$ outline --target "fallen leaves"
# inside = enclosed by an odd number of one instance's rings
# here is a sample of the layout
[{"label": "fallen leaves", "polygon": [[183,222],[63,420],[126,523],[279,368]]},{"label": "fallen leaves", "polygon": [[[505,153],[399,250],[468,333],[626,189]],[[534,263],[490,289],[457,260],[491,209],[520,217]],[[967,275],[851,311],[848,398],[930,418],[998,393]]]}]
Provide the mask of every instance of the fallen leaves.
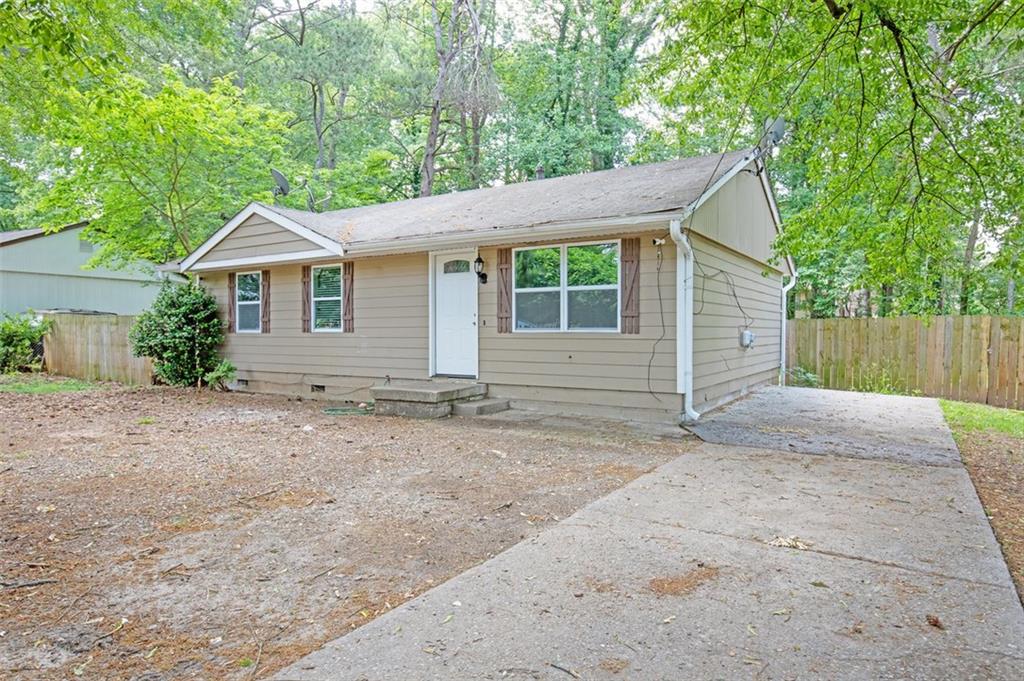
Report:
[{"label": "fallen leaves", "polygon": [[809,550],[812,545],[813,547],[813,542],[805,541],[794,535],[788,537],[777,536],[765,543],[771,546],[789,548],[801,550]]},{"label": "fallen leaves", "polygon": [[683,575],[655,578],[650,580],[649,585],[650,590],[659,595],[678,596],[688,595],[701,585],[716,578],[719,572],[719,568],[712,566],[701,566]]}]

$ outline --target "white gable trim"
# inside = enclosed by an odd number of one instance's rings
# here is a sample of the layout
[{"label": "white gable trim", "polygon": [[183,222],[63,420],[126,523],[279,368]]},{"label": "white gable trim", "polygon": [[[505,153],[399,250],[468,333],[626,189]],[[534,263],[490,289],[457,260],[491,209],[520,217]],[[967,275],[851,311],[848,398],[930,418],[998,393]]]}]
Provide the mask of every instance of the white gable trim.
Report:
[{"label": "white gable trim", "polygon": [[729,169],[711,185],[691,204],[686,208],[685,213],[686,216],[691,222],[693,217],[701,206],[730,181],[749,164],[757,158],[755,152],[743,157]]},{"label": "white gable trim", "polygon": [[[758,176],[761,182],[762,188],[770,207],[775,227],[776,234],[781,236],[782,230],[782,221],[773,190],[767,176],[767,169],[763,161],[759,157],[757,162],[758,170]],[[785,260],[788,267],[790,276],[794,276],[796,272],[795,264],[791,256],[787,255]]]},{"label": "white gable trim", "polygon": [[258,256],[201,262],[189,268],[193,271],[202,271],[222,269],[230,269],[242,266],[251,266],[288,263],[328,258],[336,258],[337,254],[326,249],[310,250],[262,256]]},{"label": "white gable trim", "polygon": [[[181,262],[180,271],[196,270],[210,268],[197,266],[197,262],[208,253],[251,216],[257,215],[321,247],[330,256],[340,256],[344,254],[344,250],[340,244],[258,203],[253,202],[248,205]],[[240,259],[236,261],[221,261],[215,265],[221,268],[225,263],[234,262],[241,264],[257,264],[265,262],[275,262],[273,255],[264,257]],[[288,254],[290,259],[300,254]],[[250,261],[247,263],[238,263],[242,260]]]}]

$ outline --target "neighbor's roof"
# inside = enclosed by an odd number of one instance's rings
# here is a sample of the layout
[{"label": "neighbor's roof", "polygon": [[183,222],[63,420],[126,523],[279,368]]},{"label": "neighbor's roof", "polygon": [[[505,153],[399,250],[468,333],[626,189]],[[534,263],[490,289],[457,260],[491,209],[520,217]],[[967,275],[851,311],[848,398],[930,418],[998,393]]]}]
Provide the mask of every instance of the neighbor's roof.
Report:
[{"label": "neighbor's roof", "polygon": [[41,228],[9,231],[0,231],[0,247],[6,246],[18,242],[62,232],[69,229],[86,226],[88,222],[85,221],[64,226],[56,230],[47,231]]},{"label": "neighbor's roof", "polygon": [[751,149],[734,152],[641,165],[445,194],[320,213],[315,213],[276,206],[263,207],[343,245],[428,237],[441,234],[482,231],[663,213],[684,209],[698,199],[705,190],[746,156],[752,156]]},{"label": "neighbor's roof", "polygon": [[32,238],[43,234],[44,230],[38,228],[34,229],[30,229],[10,231],[0,231],[0,247],[18,241]]}]

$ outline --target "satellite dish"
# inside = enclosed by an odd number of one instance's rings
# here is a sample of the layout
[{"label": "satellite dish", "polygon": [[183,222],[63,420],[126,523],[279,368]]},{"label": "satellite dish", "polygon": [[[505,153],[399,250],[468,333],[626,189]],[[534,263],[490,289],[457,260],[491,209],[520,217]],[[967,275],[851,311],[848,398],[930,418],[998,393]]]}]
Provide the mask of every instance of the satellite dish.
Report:
[{"label": "satellite dish", "polygon": [[274,191],[274,196],[286,196],[289,194],[290,188],[288,181],[282,173],[275,169],[271,168],[271,173],[277,187]]},{"label": "satellite dish", "polygon": [[765,119],[765,132],[763,138],[766,146],[769,147],[777,146],[782,140],[786,133],[786,123],[783,117],[779,116],[773,121]]}]

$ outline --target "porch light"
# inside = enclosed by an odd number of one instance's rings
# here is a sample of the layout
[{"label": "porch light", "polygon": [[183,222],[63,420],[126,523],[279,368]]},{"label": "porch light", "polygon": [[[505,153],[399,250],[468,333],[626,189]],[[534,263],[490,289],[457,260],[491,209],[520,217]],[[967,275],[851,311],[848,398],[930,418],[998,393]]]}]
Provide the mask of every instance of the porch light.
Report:
[{"label": "porch light", "polygon": [[477,275],[480,283],[485,285],[487,282],[487,275],[484,271],[484,260],[479,255],[474,262],[474,271]]}]

